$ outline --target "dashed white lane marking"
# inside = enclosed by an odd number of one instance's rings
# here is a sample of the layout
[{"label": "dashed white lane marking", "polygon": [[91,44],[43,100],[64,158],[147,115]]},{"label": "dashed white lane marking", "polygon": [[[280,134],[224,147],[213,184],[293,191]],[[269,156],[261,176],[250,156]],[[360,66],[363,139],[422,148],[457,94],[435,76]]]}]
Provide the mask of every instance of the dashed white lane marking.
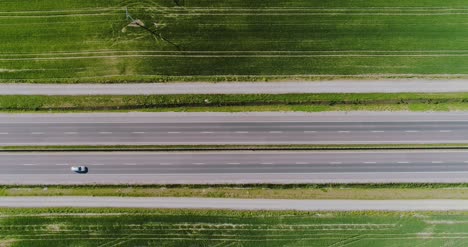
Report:
[{"label": "dashed white lane marking", "polygon": [[99,132],[99,134],[112,134],[112,132]]},{"label": "dashed white lane marking", "polygon": [[433,161],[430,163],[443,163],[443,161]]},{"label": "dashed white lane marking", "polygon": [[328,162],[331,164],[342,164],[342,162]]},{"label": "dashed white lane marking", "polygon": [[68,166],[70,164],[56,164],[56,166]]},{"label": "dashed white lane marking", "polygon": [[375,164],[378,162],[369,161],[367,162],[362,162],[365,164]]},{"label": "dashed white lane marking", "polygon": [[32,135],[40,135],[44,134],[44,132],[31,132]]},{"label": "dashed white lane marking", "polygon": [[229,165],[239,165],[241,163],[226,163]]},{"label": "dashed white lane marking", "polygon": [[74,135],[78,133],[76,132],[64,132],[64,134],[69,135]]},{"label": "dashed white lane marking", "polygon": [[304,131],[304,133],[316,133],[318,131]]},{"label": "dashed white lane marking", "polygon": [[250,132],[247,131],[237,131],[234,133],[241,134],[245,134]]},{"label": "dashed white lane marking", "polygon": [[89,165],[93,166],[102,166],[105,164],[97,163],[94,163]]},{"label": "dashed white lane marking", "polygon": [[206,163],[191,163],[194,165],[204,165]]},{"label": "dashed white lane marking", "polygon": [[464,163],[468,163],[468,161],[464,161]]},{"label": "dashed white lane marking", "polygon": [[382,131],[375,130],[370,132],[374,133],[383,133],[386,131]]},{"label": "dashed white lane marking", "polygon": [[132,132],[132,134],[145,134],[145,132]]},{"label": "dashed white lane marking", "polygon": [[38,164],[36,164],[22,164],[25,166],[34,166]]},{"label": "dashed white lane marking", "polygon": [[264,162],[260,164],[264,165],[273,165],[273,163],[267,162]]},{"label": "dashed white lane marking", "polygon": [[280,134],[278,133],[283,133],[283,131],[269,131],[269,133],[275,133]]},{"label": "dashed white lane marking", "polygon": [[166,132],[169,134],[178,134],[182,132],[180,132]]},{"label": "dashed white lane marking", "polygon": [[212,134],[215,132],[205,131],[204,132],[200,132],[200,133],[207,134]]},{"label": "dashed white lane marking", "polygon": [[124,163],[124,165],[132,166],[137,165],[136,163]]},{"label": "dashed white lane marking", "polygon": [[408,130],[404,132],[409,133],[416,133],[420,131],[415,130]]},{"label": "dashed white lane marking", "polygon": [[448,133],[453,131],[450,130],[440,130],[439,132],[444,133]]},{"label": "dashed white lane marking", "polygon": [[8,135],[10,133],[6,132],[0,132],[0,135]]},{"label": "dashed white lane marking", "polygon": [[406,161],[400,161],[396,163],[401,164],[407,164],[411,162]]},{"label": "dashed white lane marking", "polygon": [[350,133],[350,131],[338,131],[338,133]]}]

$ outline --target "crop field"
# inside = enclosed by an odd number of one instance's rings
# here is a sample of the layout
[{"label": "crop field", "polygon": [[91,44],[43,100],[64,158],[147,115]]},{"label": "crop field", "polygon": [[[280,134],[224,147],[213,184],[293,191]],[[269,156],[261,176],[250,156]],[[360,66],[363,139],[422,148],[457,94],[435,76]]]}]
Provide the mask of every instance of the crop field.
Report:
[{"label": "crop field", "polygon": [[149,210],[127,209],[0,209],[0,246],[99,246],[103,247],[132,246],[209,246],[224,247],[241,246],[245,247],[306,246],[345,246],[349,247],[364,246],[464,246],[468,243],[468,214],[463,212],[451,213],[426,213],[422,212],[404,213],[372,212],[355,212],[341,213],[319,212],[211,211],[197,210]]},{"label": "crop field", "polygon": [[262,1],[240,0],[221,1],[211,0],[73,0],[54,1],[39,0],[3,0],[0,15],[0,82],[36,82],[59,83],[92,82],[195,81],[303,79],[387,77],[420,77],[439,78],[468,77],[467,67],[468,63],[468,4],[462,0],[428,0],[424,1],[408,0],[385,1],[339,0],[278,0]]}]

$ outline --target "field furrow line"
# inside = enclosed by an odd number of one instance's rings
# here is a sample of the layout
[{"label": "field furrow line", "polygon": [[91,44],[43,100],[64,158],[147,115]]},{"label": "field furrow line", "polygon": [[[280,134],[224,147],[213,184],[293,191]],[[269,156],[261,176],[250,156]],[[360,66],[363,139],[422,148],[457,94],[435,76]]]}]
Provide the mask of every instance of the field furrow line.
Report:
[{"label": "field furrow line", "polygon": [[[394,14],[422,14],[420,13],[429,14],[437,14],[464,13],[468,12],[468,9],[450,10],[451,9],[431,10],[406,10],[402,9],[398,10],[386,10],[378,11],[380,10],[360,9],[339,9],[317,10],[309,10],[305,9],[299,10],[274,10],[260,9],[238,10],[235,9],[231,10],[215,10],[211,9],[199,10],[194,10],[188,9],[185,11],[175,10],[169,10],[163,12],[171,14],[223,14],[227,13],[240,14],[304,14],[357,14],[361,13]],[[164,11],[155,11],[158,12],[162,12]]]},{"label": "field furrow line", "polygon": [[221,12],[198,12],[191,11],[187,12],[164,12],[163,16],[167,15],[186,16],[211,16],[209,15],[218,16],[234,16],[238,15],[240,16],[245,15],[274,16],[314,16],[329,15],[336,16],[359,15],[370,15],[374,16],[385,15],[409,15],[421,16],[428,15],[426,16],[438,15],[467,14],[468,11],[458,12],[430,12],[426,11],[416,12],[405,12],[401,11],[389,12],[364,11],[360,12],[345,11],[331,12],[308,12],[304,11],[300,12],[261,12],[257,11],[235,12]]},{"label": "field furrow line", "polygon": [[[98,23],[102,25],[103,25],[103,21],[97,20],[79,20],[75,21],[58,21],[54,22],[54,25],[67,24],[74,24],[72,25],[81,24],[94,24]],[[47,25],[47,21],[43,21],[45,22],[38,22],[30,23],[32,22],[26,23],[0,23],[0,26],[4,26],[6,27],[10,26],[25,27],[29,27],[33,25],[38,25],[42,26]]]},{"label": "field furrow line", "polygon": [[[244,10],[249,11],[253,9],[264,10],[280,10],[278,11],[287,10],[296,10],[300,11],[307,10],[315,10],[319,11],[324,10],[419,10],[423,11],[428,10],[450,10],[454,11],[459,10],[464,11],[468,11],[468,8],[439,7],[416,7],[404,6],[406,7],[401,6],[401,7],[396,6],[394,7],[336,7],[332,8],[328,7],[263,7],[265,8],[259,7],[255,8],[231,7],[184,7],[180,9],[198,10],[202,11],[219,10],[225,10],[229,11],[234,10]],[[144,6],[139,8],[145,8]]]},{"label": "field furrow line", "polygon": [[[331,12],[323,13],[325,12],[309,13],[305,12],[297,13],[274,13],[244,12],[234,13],[230,12],[222,13],[205,12],[195,13],[173,13],[179,16],[253,16],[320,16],[439,16],[462,15],[468,15],[468,11],[466,12],[458,12],[436,13],[404,13],[400,12],[390,13],[362,12],[358,13],[340,12]],[[77,17],[107,16],[120,16],[122,13],[114,12],[109,13],[95,13],[79,14],[47,15],[0,15],[0,19],[33,19],[54,18]]]},{"label": "field furrow line", "polygon": [[38,15],[30,15],[26,16],[18,15],[0,15],[0,18],[8,19],[13,18],[23,19],[34,18],[52,18],[71,17],[76,17],[95,16],[114,16],[118,14],[116,13],[91,13],[87,14],[80,14],[60,15],[42,15],[44,16]]},{"label": "field furrow line", "polygon": [[155,54],[151,55],[143,54],[135,54],[133,55],[108,55],[86,56],[79,56],[57,57],[38,57],[16,58],[0,58],[0,61],[30,61],[32,60],[37,61],[60,60],[68,60],[91,59],[103,59],[126,58],[154,58],[158,57],[173,58],[308,58],[331,57],[468,57],[468,54],[331,54],[323,55],[325,54],[311,55],[211,55],[177,54]]},{"label": "field furrow line", "polygon": [[[329,55],[323,53],[331,53],[330,55],[344,55],[344,56],[351,55],[393,55],[391,54],[365,54],[368,53],[398,53],[395,55],[421,55],[426,55],[426,53],[440,53],[438,54],[427,54],[430,55],[451,55],[451,53],[456,53],[453,55],[460,55],[460,53],[468,53],[468,50],[405,50],[397,51],[387,50],[389,51],[381,50],[338,50],[334,51],[330,50],[315,51],[295,50],[220,50],[216,51],[212,50],[184,51],[169,51],[147,50],[95,50],[91,51],[59,52],[35,53],[0,53],[0,57],[4,57],[9,56],[13,57],[18,56],[49,56],[72,55],[106,54],[113,55],[117,55],[120,53],[126,53],[121,55],[141,54],[140,53],[144,54],[149,53],[149,54],[176,55],[194,55],[192,54],[201,55],[207,54],[228,55],[234,54],[251,55],[263,55],[267,54],[282,55],[292,55],[296,54],[315,55]],[[365,53],[363,54],[336,54],[338,53]],[[412,53],[410,54],[400,54],[402,53]]]}]

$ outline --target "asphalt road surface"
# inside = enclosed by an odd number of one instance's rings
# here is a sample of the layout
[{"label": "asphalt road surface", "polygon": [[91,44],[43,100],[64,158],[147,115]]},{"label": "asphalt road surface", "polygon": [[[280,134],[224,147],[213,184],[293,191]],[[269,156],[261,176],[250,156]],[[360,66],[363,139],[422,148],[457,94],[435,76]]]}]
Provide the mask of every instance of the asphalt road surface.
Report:
[{"label": "asphalt road surface", "polygon": [[164,208],[187,209],[219,209],[242,210],[289,210],[312,211],[363,211],[367,210],[378,211],[439,211],[468,210],[468,200],[295,200],[273,199],[232,199],[210,198],[173,198],[169,197],[165,198],[99,197],[0,197],[0,207],[19,208],[36,208],[59,207],[90,208]]},{"label": "asphalt road surface", "polygon": [[[118,152],[22,153],[0,153],[0,182],[7,184],[84,184],[88,183],[111,184],[155,184],[178,183],[182,184],[205,183],[294,183],[305,182],[310,183],[333,182],[438,182],[468,182],[468,151],[445,150],[445,151],[372,151],[349,152],[345,151],[299,152],[254,152],[250,151],[226,152],[170,152],[166,153],[154,152]],[[76,174],[70,171],[71,166],[86,165],[89,169],[89,174]]]},{"label": "asphalt road surface", "polygon": [[394,113],[378,114],[367,113],[347,114],[342,113],[326,114],[286,114],[282,113],[230,114],[155,114],[105,114],[11,115],[0,115],[0,146],[19,145],[133,145],[156,144],[189,144],[193,145],[204,144],[377,144],[400,143],[468,143],[468,114],[445,113],[419,114]]},{"label": "asphalt road surface", "polygon": [[311,82],[237,82],[215,83],[157,83],[135,84],[26,84],[0,84],[0,91],[2,95],[143,95],[158,94],[162,95],[173,94],[275,94],[298,93],[389,93],[412,92],[430,93],[433,92],[468,92],[468,84],[466,80],[437,80],[410,79],[406,80],[364,80],[360,81],[354,80],[321,81]]}]

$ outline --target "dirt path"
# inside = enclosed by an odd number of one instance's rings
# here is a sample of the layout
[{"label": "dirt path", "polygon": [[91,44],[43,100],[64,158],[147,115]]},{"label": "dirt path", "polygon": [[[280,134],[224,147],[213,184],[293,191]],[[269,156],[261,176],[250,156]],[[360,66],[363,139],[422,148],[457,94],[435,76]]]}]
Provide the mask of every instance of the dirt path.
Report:
[{"label": "dirt path", "polygon": [[390,211],[435,211],[458,210],[468,210],[468,200],[285,200],[263,199],[228,199],[206,198],[140,198],[118,197],[2,197],[0,200],[0,207],[40,208],[45,207],[110,208],[178,208],[201,209],[221,209],[244,210],[289,210],[312,211],[359,211],[363,210]]},{"label": "dirt path", "polygon": [[419,93],[468,92],[468,80],[447,80],[410,79],[406,80],[344,80],[328,81],[306,82],[291,81],[273,82],[251,82],[199,83],[156,83],[124,84],[24,84],[0,84],[0,94],[5,95],[143,95],[158,94],[162,95],[179,94],[276,94],[299,93],[399,93],[408,92]]}]

